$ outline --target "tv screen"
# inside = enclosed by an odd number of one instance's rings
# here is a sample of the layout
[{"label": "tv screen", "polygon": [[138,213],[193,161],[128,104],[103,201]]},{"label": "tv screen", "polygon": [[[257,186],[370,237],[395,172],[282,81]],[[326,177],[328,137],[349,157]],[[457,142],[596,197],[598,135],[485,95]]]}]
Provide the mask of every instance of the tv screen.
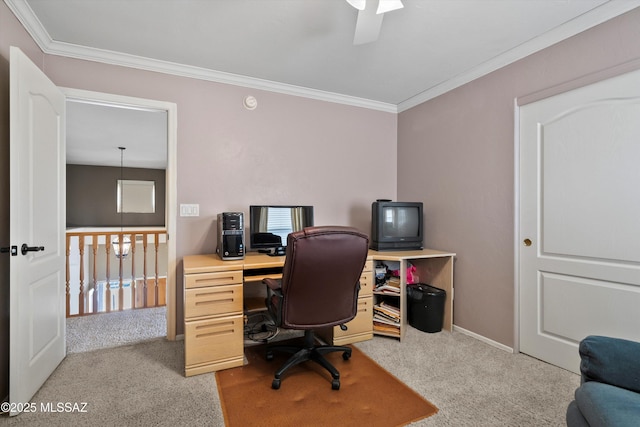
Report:
[{"label": "tv screen", "polygon": [[273,255],[284,255],[288,234],[314,225],[313,214],[313,206],[277,205],[250,205],[250,244],[251,248]]},{"label": "tv screen", "polygon": [[382,237],[389,238],[418,237],[420,232],[419,210],[417,206],[407,206],[401,207],[387,206],[382,208]]},{"label": "tv screen", "polygon": [[372,203],[371,244],[371,248],[375,250],[409,250],[422,249],[423,245],[423,204],[420,202],[394,202],[387,200],[379,200]]}]

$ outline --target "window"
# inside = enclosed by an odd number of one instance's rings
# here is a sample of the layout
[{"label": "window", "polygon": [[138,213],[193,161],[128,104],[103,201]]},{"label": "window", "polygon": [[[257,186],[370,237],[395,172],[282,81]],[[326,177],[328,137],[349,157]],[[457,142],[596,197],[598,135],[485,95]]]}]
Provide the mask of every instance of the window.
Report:
[{"label": "window", "polygon": [[155,213],[155,181],[127,180],[117,180],[117,213]]}]

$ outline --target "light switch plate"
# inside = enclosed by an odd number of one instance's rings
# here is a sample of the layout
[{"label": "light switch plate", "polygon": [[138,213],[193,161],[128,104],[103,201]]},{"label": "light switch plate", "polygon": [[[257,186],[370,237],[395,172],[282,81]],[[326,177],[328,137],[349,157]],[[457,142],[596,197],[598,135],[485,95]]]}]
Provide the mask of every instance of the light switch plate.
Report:
[{"label": "light switch plate", "polygon": [[199,204],[180,204],[180,215],[181,217],[194,216],[199,216]]}]

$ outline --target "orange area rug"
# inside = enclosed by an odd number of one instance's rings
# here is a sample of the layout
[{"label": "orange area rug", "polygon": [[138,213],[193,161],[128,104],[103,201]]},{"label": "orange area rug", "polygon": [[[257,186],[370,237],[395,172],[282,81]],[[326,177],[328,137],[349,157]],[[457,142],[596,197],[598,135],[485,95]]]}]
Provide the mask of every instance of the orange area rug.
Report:
[{"label": "orange area rug", "polygon": [[341,386],[339,390],[331,390],[331,375],[314,362],[307,362],[290,369],[283,377],[280,390],[272,390],[271,385],[274,373],[290,355],[275,353],[274,361],[266,361],[264,345],[245,349],[245,354],[248,362],[245,366],[216,372],[216,379],[226,427],[263,426],[280,427],[356,425],[377,426],[402,426],[435,414],[438,409],[400,381],[355,347],[350,360],[344,362],[341,351],[325,356],[341,373]]}]

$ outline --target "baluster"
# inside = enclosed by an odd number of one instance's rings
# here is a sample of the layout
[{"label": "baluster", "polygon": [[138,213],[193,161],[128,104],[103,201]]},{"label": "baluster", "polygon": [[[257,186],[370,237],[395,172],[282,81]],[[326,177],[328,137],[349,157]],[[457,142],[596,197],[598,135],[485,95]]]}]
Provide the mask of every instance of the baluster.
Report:
[{"label": "baluster", "polygon": [[78,235],[79,257],[79,263],[80,261],[79,270],[79,292],[78,301],[79,305],[78,312],[79,315],[84,315],[85,313],[84,300],[85,302],[84,279],[84,254],[85,234]]},{"label": "baluster", "polygon": [[92,313],[98,313],[98,297],[97,274],[97,255],[99,243],[99,235],[94,234],[90,237],[92,237],[92,250],[93,254],[92,258],[93,274],[93,278],[92,285],[93,283]]},{"label": "baluster", "polygon": [[66,282],[65,286],[66,290],[66,317],[69,318],[70,316],[70,264],[69,260],[70,256],[70,241],[71,237],[68,233],[66,236]]},{"label": "baluster", "polygon": [[106,275],[105,306],[105,311],[110,313],[111,309],[111,303],[110,280],[110,254],[111,240],[112,234],[106,234],[105,246],[106,256]]},{"label": "baluster", "polygon": [[135,270],[135,251],[136,235],[132,235],[130,248],[131,260],[131,307],[132,309],[136,308],[137,283],[136,279]]},{"label": "baluster", "polygon": [[123,309],[124,296],[123,283],[123,269],[124,259],[123,252],[124,234],[119,232],[118,236],[119,252],[120,256],[118,257],[119,261],[119,278],[118,301],[118,311],[122,311]]},{"label": "baluster", "polygon": [[147,297],[147,248],[148,246],[147,237],[146,235],[143,241],[143,250],[144,254],[143,261],[143,307],[147,307],[148,298]]},{"label": "baluster", "polygon": [[157,307],[159,304],[158,285],[159,277],[158,279],[159,271],[158,263],[159,243],[159,234],[157,231],[154,236],[155,250],[155,275],[154,298],[154,307]]}]

